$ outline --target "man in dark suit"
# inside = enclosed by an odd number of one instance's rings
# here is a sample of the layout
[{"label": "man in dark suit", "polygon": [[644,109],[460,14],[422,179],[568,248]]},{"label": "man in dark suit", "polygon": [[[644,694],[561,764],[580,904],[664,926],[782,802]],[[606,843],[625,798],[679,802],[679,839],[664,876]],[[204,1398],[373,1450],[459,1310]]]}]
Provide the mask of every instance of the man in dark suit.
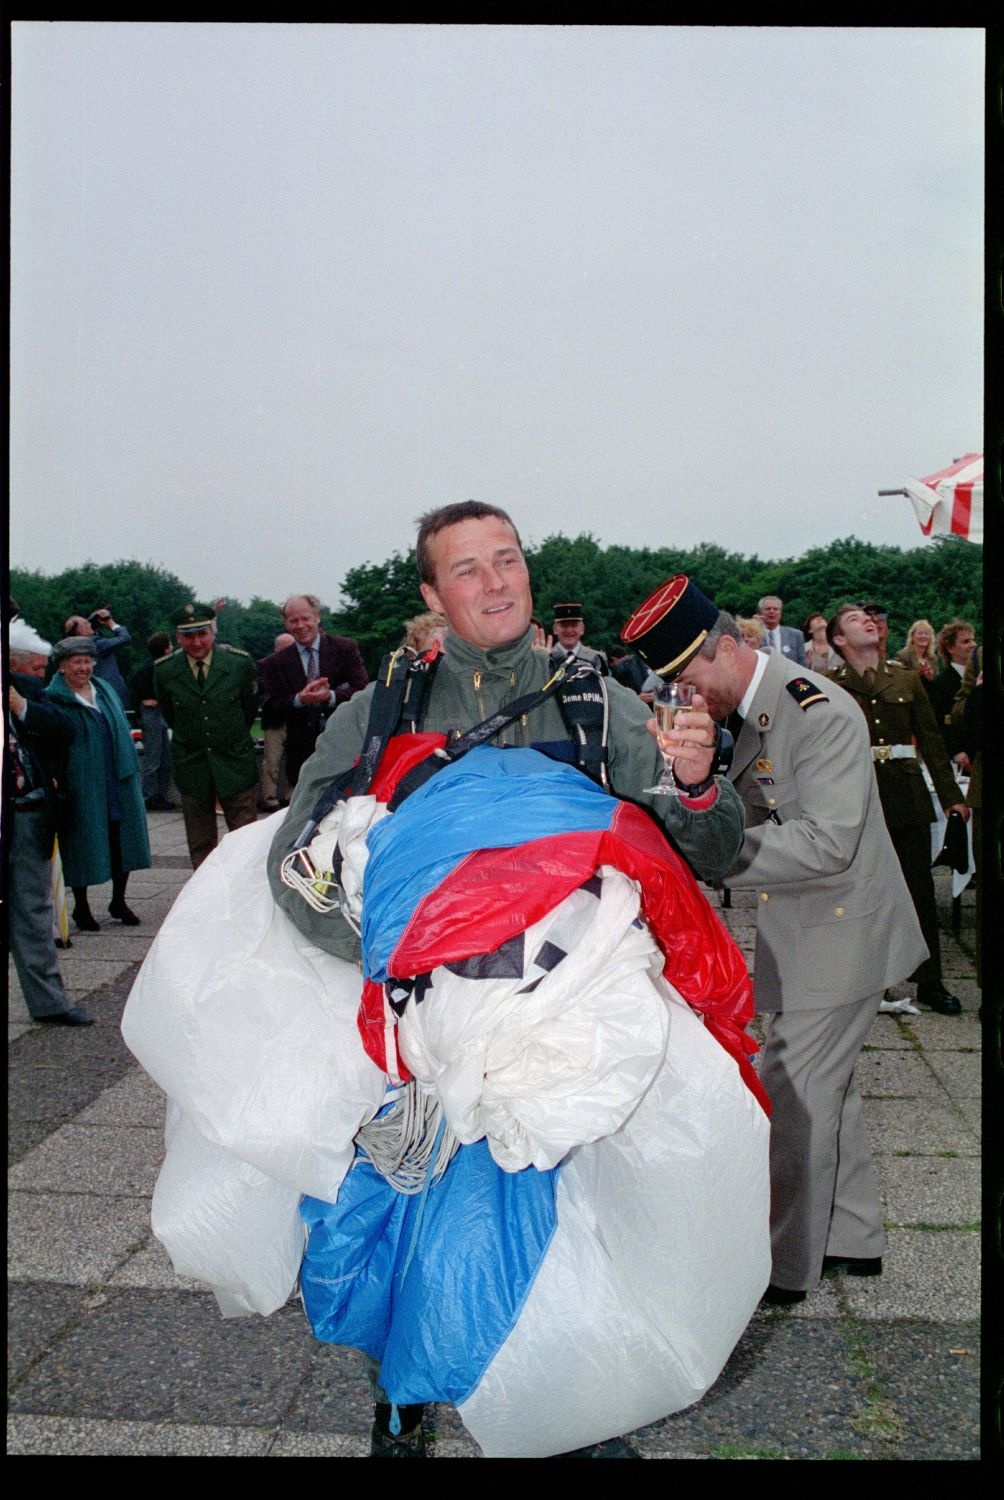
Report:
[{"label": "man in dark suit", "polygon": [[781,654],[804,667],[806,663],[804,636],[801,631],[781,624],[783,605],[778,596],[765,596],[759,600],[758,608],[763,621],[765,632],[764,648]]},{"label": "man in dark suit", "polygon": [[41,680],[51,648],[20,618],[9,625],[10,683],[8,694],[8,740],[4,771],[10,811],[8,904],[10,948],[27,1008],[34,1021],[78,1027],[93,1025],[93,1018],[71,1002],[65,991],[55,950],[50,865],[59,810],[58,788],[65,783],[65,751],[77,734],[71,716],[48,697]]},{"label": "man in dark suit", "polygon": [[367,685],[369,680],[356,642],[350,638],[331,636],[320,630],[321,603],[314,595],[299,595],[288,598],[282,608],[285,627],[295,643],[260,663],[263,720],[273,724],[286,721],[286,774],[289,785],[295,787],[302,766],[312,753],[316,741],[333,710]]},{"label": "man in dark suit", "polygon": [[250,730],[257,713],[255,661],[244,651],[216,641],[215,607],[193,602],[185,605],[170,618],[181,650],[155,663],[153,681],[154,695],[173,733],[172,748],[175,781],[180,794],[192,868],[197,868],[217,845],[216,803],[218,798],[229,831],[256,821],[257,762]]}]

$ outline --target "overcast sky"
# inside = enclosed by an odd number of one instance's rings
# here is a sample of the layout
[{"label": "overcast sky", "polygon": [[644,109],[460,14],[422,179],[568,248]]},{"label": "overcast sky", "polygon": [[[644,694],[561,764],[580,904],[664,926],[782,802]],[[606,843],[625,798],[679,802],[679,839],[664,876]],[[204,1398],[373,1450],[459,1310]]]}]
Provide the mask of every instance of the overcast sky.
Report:
[{"label": "overcast sky", "polygon": [[509,507],[528,541],[590,529],[603,543],[661,546],[708,542],[767,558],[791,557],[844,535],[911,548],[923,541],[909,502],[875,494],[982,446],[983,33],[978,30],[164,24],[15,22],[12,33],[12,563],[52,573],[83,562],[133,558],[167,567],[205,596],[278,598],[304,588],[335,604],[346,568],[409,548],[420,511],[471,496]]}]

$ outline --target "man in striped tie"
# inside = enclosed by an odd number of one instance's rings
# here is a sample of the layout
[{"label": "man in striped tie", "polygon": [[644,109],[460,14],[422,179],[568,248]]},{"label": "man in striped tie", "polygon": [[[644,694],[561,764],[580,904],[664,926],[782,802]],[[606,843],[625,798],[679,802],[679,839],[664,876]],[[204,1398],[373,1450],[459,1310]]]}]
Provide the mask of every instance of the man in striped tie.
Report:
[{"label": "man in striped tie", "polygon": [[368,684],[369,680],[356,642],[350,638],[329,635],[321,629],[321,603],[313,594],[290,596],[281,607],[285,629],[293,638],[293,644],[269,657],[261,666],[263,712],[271,723],[286,722],[286,773],[289,786],[296,786],[302,766],[313,752],[315,743],[334,709]]}]

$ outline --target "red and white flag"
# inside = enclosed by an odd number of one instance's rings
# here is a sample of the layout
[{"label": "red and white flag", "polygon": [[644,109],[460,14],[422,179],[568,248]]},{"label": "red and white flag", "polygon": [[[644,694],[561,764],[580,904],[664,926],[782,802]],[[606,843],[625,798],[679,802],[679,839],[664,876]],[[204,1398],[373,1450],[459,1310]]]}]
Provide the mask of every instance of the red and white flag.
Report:
[{"label": "red and white flag", "polygon": [[975,543],[983,542],[984,453],[969,453],[941,471],[923,479],[907,478],[905,490],[885,493],[905,493],[913,505],[924,536],[956,535]]}]

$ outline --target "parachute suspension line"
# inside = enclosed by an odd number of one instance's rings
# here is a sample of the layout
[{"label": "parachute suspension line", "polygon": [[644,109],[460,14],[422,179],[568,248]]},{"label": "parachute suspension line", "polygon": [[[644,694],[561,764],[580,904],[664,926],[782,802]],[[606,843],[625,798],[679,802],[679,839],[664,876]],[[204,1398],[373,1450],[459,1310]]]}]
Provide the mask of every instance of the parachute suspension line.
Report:
[{"label": "parachute suspension line", "polygon": [[439,1099],[421,1091],[413,1081],[402,1087],[400,1095],[383,1113],[360,1129],[355,1138],[359,1152],[394,1189],[410,1196],[421,1192],[443,1175],[459,1144],[456,1135],[447,1125]]}]

